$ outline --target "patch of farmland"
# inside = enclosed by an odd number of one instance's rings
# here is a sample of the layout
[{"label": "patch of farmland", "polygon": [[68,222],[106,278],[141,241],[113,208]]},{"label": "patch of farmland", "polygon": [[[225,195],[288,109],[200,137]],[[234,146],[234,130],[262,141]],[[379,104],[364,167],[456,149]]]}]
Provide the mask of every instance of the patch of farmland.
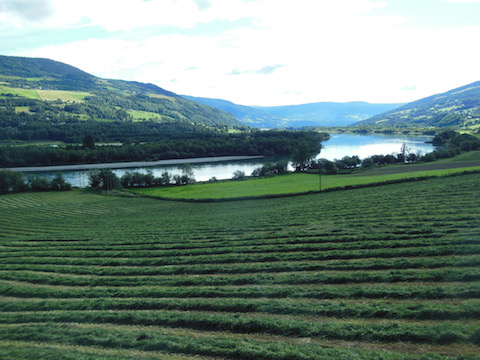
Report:
[{"label": "patch of farmland", "polygon": [[36,90],[41,100],[50,101],[60,100],[66,102],[80,102],[84,100],[88,96],[93,95],[87,92],[74,91],[52,90]]},{"label": "patch of farmland", "polygon": [[156,120],[161,121],[163,117],[159,114],[152,112],[137,110],[129,110],[128,113],[132,117],[134,121],[139,121],[150,120]]},{"label": "patch of farmland", "polygon": [[[13,88],[9,86],[4,86],[0,85],[0,94],[10,94],[15,96],[19,96],[28,98],[32,99],[41,100],[40,96],[39,95],[36,90],[32,89],[14,88]],[[0,95],[0,99],[5,97],[4,95]]]},{"label": "patch of farmland", "polygon": [[425,181],[285,198],[221,203],[183,203],[131,197],[104,196],[84,191],[15,194],[0,196],[0,358],[53,358],[124,359],[145,358],[188,359],[480,359],[480,177],[476,174],[425,180]]}]

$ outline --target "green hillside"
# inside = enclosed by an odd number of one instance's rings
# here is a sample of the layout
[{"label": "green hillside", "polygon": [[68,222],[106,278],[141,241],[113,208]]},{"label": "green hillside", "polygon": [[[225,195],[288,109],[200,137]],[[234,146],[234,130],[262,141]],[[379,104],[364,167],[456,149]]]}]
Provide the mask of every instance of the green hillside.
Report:
[{"label": "green hillside", "polygon": [[105,196],[85,191],[61,193],[26,193],[0,196],[0,359],[102,359],[305,360],[309,359],[336,360],[480,360],[480,242],[480,220],[478,174],[383,186],[288,198],[220,203],[184,203],[133,197]]},{"label": "green hillside", "polygon": [[442,127],[465,128],[476,130],[480,129],[480,81],[471,84],[409,103],[395,109],[373,117],[355,124],[355,126],[372,125],[376,126],[399,127]]},{"label": "green hillside", "polygon": [[[227,127],[244,126],[229,113],[192,101],[187,100],[155,85],[136,82],[98,78],[69,65],[46,59],[0,56],[0,140],[56,140],[70,142],[78,142],[85,133],[92,132],[90,128],[82,131],[88,121],[110,123],[102,129],[93,129],[95,133],[105,134],[114,132],[126,123],[137,122],[148,123],[136,127],[150,127],[139,132],[148,133],[154,131],[158,123],[183,124],[204,127]],[[109,135],[104,135],[104,140],[108,141]]]}]

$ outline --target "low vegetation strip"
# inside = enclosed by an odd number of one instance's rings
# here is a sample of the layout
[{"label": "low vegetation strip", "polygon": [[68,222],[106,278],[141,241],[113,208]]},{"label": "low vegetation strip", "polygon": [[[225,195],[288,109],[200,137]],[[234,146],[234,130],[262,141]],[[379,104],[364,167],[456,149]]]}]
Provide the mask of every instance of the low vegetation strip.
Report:
[{"label": "low vegetation strip", "polygon": [[[203,359],[453,359],[480,359],[480,287],[479,276],[480,190],[478,173],[388,185],[283,198],[211,203],[193,203],[161,201],[144,197],[124,197],[79,190],[57,193],[21,193],[0,195],[0,358],[72,358],[109,359],[155,358],[178,359],[199,357]],[[319,179],[316,175],[300,174],[306,178]]]}]

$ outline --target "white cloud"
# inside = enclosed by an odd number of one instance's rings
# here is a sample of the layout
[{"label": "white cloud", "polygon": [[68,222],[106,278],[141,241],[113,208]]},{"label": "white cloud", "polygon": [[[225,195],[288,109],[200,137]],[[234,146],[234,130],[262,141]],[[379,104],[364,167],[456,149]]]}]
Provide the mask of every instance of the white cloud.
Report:
[{"label": "white cloud", "polygon": [[0,0],[0,19],[3,24],[9,23],[9,25],[17,28],[22,26],[23,23],[33,23],[37,24],[46,20],[53,16],[55,11],[54,7],[49,0]]},{"label": "white cloud", "polygon": [[[111,36],[61,43],[25,51],[16,55],[40,56],[66,62],[98,76],[150,82],[180,94],[222,98],[244,104],[271,105],[326,101],[346,101],[397,102],[410,101],[480,79],[480,73],[477,66],[480,50],[473,45],[480,36],[480,27],[420,29],[402,26],[410,19],[400,16],[385,16],[375,12],[389,6],[389,1],[357,0],[302,0],[290,1],[268,0],[148,0],[88,0],[78,1],[50,0],[54,10],[43,27],[67,27],[72,25],[89,24],[101,27],[111,32]],[[195,28],[220,21],[228,21],[231,27],[221,27],[206,33],[195,33]],[[252,21],[236,25],[235,21],[247,18]]]},{"label": "white cloud", "polygon": [[94,25],[100,26],[110,31],[127,31],[138,27],[155,26],[170,26],[180,28],[190,28],[200,23],[204,23],[219,19],[232,20],[240,18],[252,12],[244,11],[255,4],[239,0],[220,1],[216,0],[106,0],[99,1],[95,0],[68,1],[62,0],[52,0],[57,10],[56,23],[63,22],[67,25],[87,21]]},{"label": "white cloud", "polygon": [[480,5],[480,0],[444,0],[442,1],[457,3],[479,3]]}]

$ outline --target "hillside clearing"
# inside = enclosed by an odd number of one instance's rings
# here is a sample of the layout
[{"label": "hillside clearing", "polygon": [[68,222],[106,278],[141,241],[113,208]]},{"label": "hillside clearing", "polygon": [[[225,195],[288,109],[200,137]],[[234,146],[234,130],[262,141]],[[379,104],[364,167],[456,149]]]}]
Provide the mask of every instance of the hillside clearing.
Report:
[{"label": "hillside clearing", "polygon": [[92,94],[87,92],[75,91],[50,90],[49,90],[36,90],[41,100],[50,101],[60,100],[64,102],[80,102],[84,100],[88,96],[92,96]]}]

